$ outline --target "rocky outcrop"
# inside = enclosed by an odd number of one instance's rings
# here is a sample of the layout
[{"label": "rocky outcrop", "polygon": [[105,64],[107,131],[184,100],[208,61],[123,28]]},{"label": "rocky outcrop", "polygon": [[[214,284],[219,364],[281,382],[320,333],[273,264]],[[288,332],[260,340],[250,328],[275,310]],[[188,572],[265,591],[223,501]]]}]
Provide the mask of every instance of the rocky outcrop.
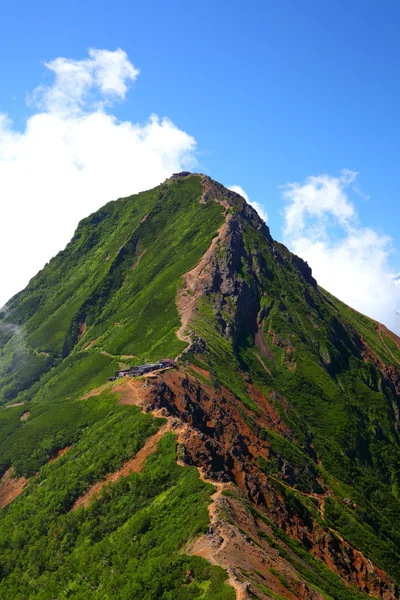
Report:
[{"label": "rocky outcrop", "polygon": [[[178,294],[177,305],[183,323],[177,335],[189,343],[194,341],[189,325],[195,316],[198,299],[212,297],[213,306],[221,332],[228,337],[237,338],[243,323],[248,324],[256,332],[256,319],[259,309],[259,297],[256,273],[254,267],[254,259],[247,251],[244,244],[243,228],[245,220],[258,230],[262,230],[266,237],[273,243],[268,228],[255,211],[242,197],[218,184],[204,175],[202,180],[204,190],[201,202],[215,201],[221,203],[225,210],[225,222],[220,229],[217,236],[213,239],[209,248],[195,268],[185,275],[184,284]],[[246,274],[238,276],[242,271]]]},{"label": "rocky outcrop", "polygon": [[14,470],[11,466],[3,475],[0,480],[0,509],[5,507],[22,493],[28,484],[28,479],[24,477],[15,477]]},{"label": "rocky outcrop", "polygon": [[[181,450],[184,461],[200,468],[208,478],[222,485],[235,484],[247,500],[290,537],[296,540],[348,584],[376,597],[394,600],[399,592],[388,575],[325,523],[325,501],[333,493],[320,474],[320,463],[310,432],[305,432],[303,451],[308,457],[298,463],[277,451],[263,432],[270,431],[295,442],[294,436],[276,409],[277,391],[271,390],[271,398],[265,398],[253,384],[250,375],[243,373],[249,395],[259,407],[258,417],[243,407],[235,396],[220,384],[212,386],[196,379],[196,370],[191,367],[188,373],[167,375],[153,385],[145,403],[148,410],[160,409],[188,425]],[[198,264],[186,274],[177,301],[182,323],[178,336],[189,343],[187,358],[207,354],[207,343],[196,334],[199,301],[208,303],[219,333],[231,342],[234,352],[241,339],[251,334],[254,344],[254,353],[273,385],[275,359],[273,349],[278,348],[288,371],[296,372],[293,337],[296,315],[291,312],[293,304],[292,291],[282,283],[291,278],[297,283],[296,293],[302,297],[301,310],[315,329],[326,327],[333,347],[345,346],[348,351],[362,361],[370,362],[381,371],[381,386],[388,386],[399,396],[399,367],[386,364],[357,333],[338,319],[329,326],[325,324],[319,289],[308,264],[282,245],[273,241],[266,225],[242,197],[203,175],[203,203],[217,201],[224,207],[225,222]],[[222,549],[234,550],[225,540],[240,536],[240,544],[246,545],[240,534],[227,531],[228,525],[219,519],[209,540],[199,542],[201,551],[214,556],[217,552],[225,568],[228,562]],[[289,333],[283,334],[265,326],[273,309],[287,324]],[[315,345],[323,367],[336,382],[335,366],[329,353]],[[313,593],[306,587],[292,585],[296,598],[314,598]],[[399,422],[400,406],[393,400],[394,421]],[[222,512],[227,512],[227,498],[218,497],[218,505],[224,505]],[[303,332],[296,329],[301,341],[306,342]],[[240,561],[231,566],[237,574]],[[377,422],[375,428],[377,437],[380,430]],[[282,406],[287,402],[284,398],[279,398]],[[280,594],[277,586],[270,588]],[[261,552],[271,553],[271,547]]]},{"label": "rocky outcrop", "polygon": [[[315,470],[315,487],[308,492],[295,491],[296,477],[294,466],[283,459],[281,472],[270,478],[259,467],[260,456],[270,461],[278,456],[266,440],[260,439],[260,427],[266,427],[288,438],[292,434],[282,420],[271,402],[250,385],[249,391],[261,410],[257,426],[250,426],[250,413],[237,405],[237,399],[223,387],[218,391],[198,380],[190,364],[186,369],[168,372],[152,379],[129,382],[130,393],[143,410],[170,417],[182,425],[174,428],[179,431],[179,457],[185,464],[197,466],[206,478],[231,491],[231,496],[219,493],[214,510],[209,533],[190,547],[190,552],[206,557],[213,556],[214,561],[228,569],[232,578],[236,577],[239,584],[248,584],[249,591],[257,589],[257,581],[263,581],[259,573],[264,573],[264,584],[279,594],[282,581],[271,573],[271,567],[291,581],[292,594],[284,597],[310,599],[322,598],[294,571],[291,563],[276,551],[276,544],[284,544],[264,522],[262,515],[282,531],[299,542],[316,558],[322,561],[346,583],[378,598],[395,600],[399,591],[388,575],[324,523],[324,502],[333,493]],[[285,489],[312,501],[319,508],[315,512],[304,510],[304,504],[296,503],[293,495],[288,505]],[[260,513],[260,518],[253,517],[252,506]],[[245,576],[250,570],[254,579]]]},{"label": "rocky outcrop", "polygon": [[278,262],[283,265],[290,263],[294,266],[299,276],[307,283],[316,286],[310,267],[300,258],[289,253],[284,246],[273,241],[269,229],[253,208],[237,193],[227,189],[207,176],[202,177],[203,191],[201,202],[219,202],[224,208],[225,221],[207,251],[196,266],[184,276],[184,282],[178,293],[177,304],[182,323],[177,336],[190,344],[195,341],[195,336],[189,325],[195,317],[199,298],[211,298],[213,308],[221,333],[236,343],[244,329],[253,336],[257,344],[262,343],[261,323],[265,315],[261,309],[260,303],[262,292],[260,277],[268,277],[269,273],[261,252],[254,248],[245,247],[246,230],[259,232]]}]

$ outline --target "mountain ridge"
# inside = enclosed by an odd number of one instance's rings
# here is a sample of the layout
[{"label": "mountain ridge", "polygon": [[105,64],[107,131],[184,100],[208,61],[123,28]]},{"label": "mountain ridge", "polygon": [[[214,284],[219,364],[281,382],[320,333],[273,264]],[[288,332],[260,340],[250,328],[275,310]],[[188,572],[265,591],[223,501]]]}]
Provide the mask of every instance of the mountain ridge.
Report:
[{"label": "mountain ridge", "polygon": [[[29,478],[29,485],[0,515],[5,533],[0,539],[0,557],[14,556],[6,532],[18,514],[36,498],[47,529],[61,543],[63,527],[75,527],[71,552],[51,546],[39,569],[42,588],[22,578],[32,598],[60,597],[69,577],[77,598],[89,593],[82,575],[83,552],[79,536],[88,536],[87,522],[98,531],[97,510],[111,530],[92,540],[94,553],[111,544],[119,565],[120,578],[137,598],[232,598],[220,572],[193,565],[185,571],[175,552],[184,545],[195,560],[208,559],[227,570],[239,598],[398,598],[399,589],[400,530],[395,523],[400,515],[399,338],[380,325],[346,306],[318,286],[308,265],[271,237],[268,227],[242,197],[204,175],[179,173],[153,190],[110,203],[80,223],[70,243],[9,304],[0,321],[0,398],[5,407],[0,410],[0,460],[3,474],[13,467],[17,476]],[[123,506],[128,484],[133,504],[139,506],[135,490],[139,479],[154,499],[154,513],[162,524],[159,532],[168,531],[167,517],[159,515],[157,490],[167,486],[173,496],[181,484],[198,490],[191,497],[204,499],[195,522],[212,520],[206,532],[176,525],[182,536],[172,552],[177,576],[172,584],[165,573],[148,597],[127,564],[143,551],[147,535],[154,535],[153,515],[141,516],[148,523],[142,530],[125,511],[125,521],[112,525],[116,504]],[[159,441],[159,450],[149,456],[138,472],[117,480],[98,497],[72,515],[70,508],[94,486],[122,468],[155,436],[163,420],[174,425]],[[130,380],[105,383],[117,367],[178,355],[178,369]],[[19,598],[18,568],[4,558],[0,589]],[[30,543],[39,551],[47,535],[25,539],[21,530],[21,568],[33,559],[33,572],[39,568],[27,549]],[[124,528],[135,527],[133,547],[126,544],[124,561],[111,541],[122,536]],[[100,573],[93,573],[92,593],[100,598],[107,584]],[[57,480],[61,490],[50,514],[47,503]],[[201,487],[201,477],[216,484],[214,501],[209,505],[212,489]],[[76,577],[54,564],[55,556],[77,571]],[[167,461],[167,485],[156,464]],[[112,577],[115,597],[126,597]],[[71,448],[53,463],[51,459],[67,446]],[[106,447],[101,451],[99,433],[102,427]],[[152,572],[150,553],[143,563]],[[29,406],[29,419],[19,421]],[[196,475],[181,474],[191,467]],[[160,540],[154,548],[165,548]]]}]

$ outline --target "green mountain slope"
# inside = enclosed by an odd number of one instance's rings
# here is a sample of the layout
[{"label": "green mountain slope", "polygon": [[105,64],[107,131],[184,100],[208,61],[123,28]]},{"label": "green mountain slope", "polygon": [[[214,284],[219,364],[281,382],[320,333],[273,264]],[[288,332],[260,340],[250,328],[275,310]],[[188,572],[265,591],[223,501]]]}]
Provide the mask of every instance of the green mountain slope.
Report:
[{"label": "green mountain slope", "polygon": [[[9,598],[234,598],[234,590],[225,583],[228,574],[238,598],[397,598],[400,581],[400,403],[400,340],[382,326],[347,307],[318,286],[307,264],[272,239],[268,229],[244,199],[202,175],[183,175],[142,194],[112,202],[80,223],[71,242],[3,310],[0,322],[0,424],[0,504],[8,505],[0,513],[0,595]],[[117,479],[86,507],[72,510],[77,500],[147,446],[165,422],[173,432],[164,435],[138,472]],[[118,367],[178,356],[178,369],[149,377],[106,383]],[[218,486],[211,505],[212,486],[200,479],[196,467]],[[9,490],[10,467],[16,479],[11,481],[21,494]],[[54,461],[57,451],[69,449]]]}]

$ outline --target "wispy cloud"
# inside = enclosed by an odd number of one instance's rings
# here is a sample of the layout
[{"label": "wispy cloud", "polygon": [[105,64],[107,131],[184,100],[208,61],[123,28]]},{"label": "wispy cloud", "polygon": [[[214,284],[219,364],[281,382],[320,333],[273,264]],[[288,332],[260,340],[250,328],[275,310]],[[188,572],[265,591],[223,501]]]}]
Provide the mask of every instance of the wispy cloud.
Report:
[{"label": "wispy cloud", "polygon": [[117,99],[124,99],[128,90],[129,83],[134,81],[139,74],[139,70],[130,62],[125,52],[120,49],[115,51],[101,50],[91,48],[89,52],[89,59],[73,60],[60,57],[44,64],[48,69],[54,73],[55,81],[51,86],[38,86],[28,100],[47,112],[66,115],[78,114],[85,109],[101,108],[108,104],[112,104]]},{"label": "wispy cloud", "polygon": [[[13,360],[17,359],[22,360],[26,354],[25,341],[25,334],[22,327],[16,324],[9,322],[4,322],[1,320],[7,317],[9,310],[7,304],[0,309],[0,375],[4,374],[8,371]],[[9,352],[9,347],[5,351],[4,349],[8,344],[11,345],[12,353]]]},{"label": "wispy cloud", "polygon": [[292,250],[308,261],[318,282],[329,291],[354,308],[384,323],[393,330],[400,334],[400,288],[393,272],[390,261],[393,248],[391,238],[384,234],[360,225],[356,209],[349,196],[349,188],[356,180],[357,172],[345,170],[337,178],[326,174],[308,177],[304,182],[290,183],[283,187],[283,196],[286,202],[284,212],[284,240]]},{"label": "wispy cloud", "polygon": [[2,280],[0,292],[0,307],[13,294],[24,287],[32,276],[58,251],[64,247],[71,237],[78,221],[110,200],[129,195],[155,186],[172,173],[195,165],[195,140],[165,117],[151,115],[146,122],[120,121],[109,112],[113,103],[124,99],[132,82],[137,78],[139,72],[122,50],[114,51],[91,49],[88,58],[81,60],[58,58],[45,64],[54,78],[52,85],[40,86],[29,96],[33,114],[27,120],[23,132],[17,131],[8,115],[0,114],[0,192],[1,202],[0,265]]},{"label": "wispy cloud", "polygon": [[261,218],[266,222],[268,221],[268,215],[266,211],[262,205],[257,202],[250,200],[247,194],[243,189],[241,186],[235,185],[233,185],[228,188],[229,189],[237,193],[243,197],[258,213]]},{"label": "wispy cloud", "polygon": [[326,218],[332,217],[344,227],[355,215],[355,210],[353,205],[349,200],[345,190],[348,185],[355,180],[357,173],[345,169],[339,177],[333,177],[329,175],[310,176],[304,183],[287,183],[283,189],[283,195],[287,202],[285,209],[285,235],[290,236],[296,236],[308,226],[307,219],[315,219],[320,227],[312,232],[315,234],[324,234]]}]

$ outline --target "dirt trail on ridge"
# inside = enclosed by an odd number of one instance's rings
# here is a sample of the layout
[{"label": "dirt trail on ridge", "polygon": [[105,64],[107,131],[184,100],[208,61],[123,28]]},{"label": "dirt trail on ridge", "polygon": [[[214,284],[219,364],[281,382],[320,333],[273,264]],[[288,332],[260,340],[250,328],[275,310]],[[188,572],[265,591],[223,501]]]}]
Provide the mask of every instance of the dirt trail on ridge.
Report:
[{"label": "dirt trail on ridge", "polygon": [[117,471],[108,474],[105,479],[95,484],[82,496],[76,500],[71,510],[75,510],[81,506],[87,507],[91,502],[98,498],[103,488],[109,483],[117,481],[119,478],[128,476],[132,473],[140,473],[148,456],[156,451],[158,443],[165,433],[170,430],[170,424],[167,422],[151,437],[147,439],[143,447],[139,450],[135,456],[130,459]]}]

